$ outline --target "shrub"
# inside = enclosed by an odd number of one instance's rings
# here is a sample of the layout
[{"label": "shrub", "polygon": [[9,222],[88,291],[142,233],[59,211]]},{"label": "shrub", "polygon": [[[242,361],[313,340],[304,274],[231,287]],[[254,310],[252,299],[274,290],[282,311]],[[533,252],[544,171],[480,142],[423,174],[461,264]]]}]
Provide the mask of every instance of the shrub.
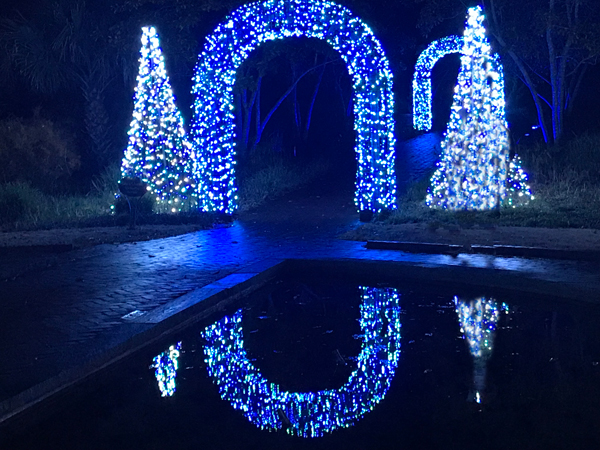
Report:
[{"label": "shrub", "polygon": [[239,183],[239,199],[240,211],[248,210],[259,206],[269,199],[273,199],[286,194],[293,190],[309,184],[326,173],[329,164],[322,160],[318,160],[307,163],[299,164],[284,156],[263,150],[254,157],[242,162],[238,177]]},{"label": "shrub", "polygon": [[0,182],[7,183],[26,183],[47,192],[55,191],[66,183],[73,172],[80,167],[80,159],[74,148],[74,139],[49,120],[38,117],[30,119],[13,118],[0,121],[0,159],[2,163],[0,167]]},{"label": "shrub", "polygon": [[4,185],[0,185],[0,225],[5,225],[27,220],[31,217],[35,216],[41,206],[45,203],[43,194],[39,191],[24,183],[9,183]]},{"label": "shrub", "polygon": [[530,174],[531,185],[535,200],[517,208],[507,207],[492,211],[459,211],[455,212],[431,209],[425,205],[424,200],[430,176],[424,177],[411,185],[404,196],[399,198],[398,209],[385,222],[393,224],[424,222],[441,226],[452,225],[468,228],[477,225],[529,226],[546,227],[573,227],[600,228],[600,139],[600,135],[590,135],[586,134],[552,147],[542,145],[517,148],[518,154],[522,157],[524,170]]}]

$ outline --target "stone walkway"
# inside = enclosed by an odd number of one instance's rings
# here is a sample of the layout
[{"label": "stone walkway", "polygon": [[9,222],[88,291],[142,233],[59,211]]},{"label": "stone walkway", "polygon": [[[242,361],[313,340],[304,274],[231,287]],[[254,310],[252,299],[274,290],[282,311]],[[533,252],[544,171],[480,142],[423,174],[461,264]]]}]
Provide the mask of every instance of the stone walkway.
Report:
[{"label": "stone walkway", "polygon": [[525,277],[543,279],[600,293],[599,264],[495,257],[484,255],[418,255],[386,250],[365,250],[364,243],[338,240],[336,236],[356,225],[358,218],[349,195],[332,192],[323,197],[313,195],[274,202],[260,212],[244,214],[232,227],[201,231],[186,235],[134,244],[104,245],[57,255],[50,267],[25,274],[0,284],[0,402],[60,373],[78,366],[93,356],[124,342],[149,326],[125,321],[122,317],[134,311],[149,311],[251,264],[269,258],[283,259],[287,258],[389,260],[433,267],[463,266],[493,269],[499,271],[521,271]]}]

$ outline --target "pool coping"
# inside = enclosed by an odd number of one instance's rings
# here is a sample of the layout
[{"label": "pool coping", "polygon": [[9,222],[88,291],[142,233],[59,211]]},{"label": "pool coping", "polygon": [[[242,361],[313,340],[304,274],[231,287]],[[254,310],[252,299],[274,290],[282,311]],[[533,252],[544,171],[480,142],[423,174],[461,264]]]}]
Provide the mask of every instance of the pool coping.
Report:
[{"label": "pool coping", "polygon": [[600,261],[600,251],[594,250],[571,250],[536,247],[505,245],[466,245],[403,241],[367,240],[365,246],[368,249],[387,250],[395,250],[413,253],[440,254],[444,254],[455,255],[459,253],[474,253],[498,256],[536,258],[585,261]]},{"label": "pool coping", "polygon": [[147,346],[197,322],[207,316],[223,309],[231,303],[259,288],[278,274],[286,260],[269,259],[247,266],[207,285],[183,295],[147,313],[129,320],[124,318],[122,325],[133,324],[147,325],[147,328],[105,351],[92,355],[88,361],[66,370],[11,397],[0,402],[0,429],[46,400],[72,387],[85,381],[104,369]]},{"label": "pool coping", "polygon": [[56,395],[68,392],[69,388],[88,380],[110,366],[138,351],[225,308],[233,302],[258,289],[284,271],[299,272],[305,275],[321,275],[325,273],[354,280],[375,277],[379,280],[426,282],[430,285],[449,283],[474,287],[485,287],[508,292],[522,292],[548,296],[552,298],[585,303],[597,302],[598,289],[576,282],[570,284],[531,277],[526,273],[515,271],[504,271],[486,267],[470,267],[383,260],[352,258],[331,258],[311,259],[293,258],[289,259],[268,259],[252,264],[145,313],[122,319],[122,325],[133,324],[147,326],[143,330],[105,351],[94,355],[86,362],[69,369],[1,402],[0,407],[0,428],[27,416],[30,410]]}]

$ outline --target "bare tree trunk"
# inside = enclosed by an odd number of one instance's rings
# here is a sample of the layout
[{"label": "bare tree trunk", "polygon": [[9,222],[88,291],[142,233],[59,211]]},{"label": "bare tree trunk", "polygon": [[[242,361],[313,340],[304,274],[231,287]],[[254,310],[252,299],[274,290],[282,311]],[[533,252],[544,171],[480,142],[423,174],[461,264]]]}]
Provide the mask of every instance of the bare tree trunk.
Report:
[{"label": "bare tree trunk", "polygon": [[256,124],[255,130],[256,134],[255,142],[252,149],[254,149],[258,143],[263,130],[261,128],[261,93],[262,77],[260,77],[257,84],[256,93],[256,103],[255,101],[256,109],[256,116],[255,121],[256,119],[255,125]]},{"label": "bare tree trunk", "polygon": [[558,136],[558,129],[560,121],[560,103],[558,87],[559,81],[558,76],[557,63],[558,63],[551,31],[552,25],[551,21],[554,10],[554,0],[549,0],[549,15],[548,22],[546,25],[546,40],[548,51],[551,90],[552,94],[551,103],[553,140],[557,142]]},{"label": "bare tree trunk", "polygon": [[313,110],[315,102],[322,80],[326,66],[324,64],[319,74],[317,82],[314,89],[311,101],[309,108],[305,126],[302,138],[302,143],[305,144],[308,138],[308,134],[311,123],[312,115]]},{"label": "bare tree trunk", "polygon": [[[265,128],[270,119],[274,113],[295,88],[302,78],[311,72],[325,65],[330,64],[329,61],[311,68],[302,73],[279,99],[267,114],[262,122],[260,122],[260,115],[257,114],[257,131],[253,148],[255,148],[259,143]],[[257,100],[257,108],[260,105],[259,100]],[[257,109],[257,113],[261,110]]]},{"label": "bare tree trunk", "polygon": [[247,89],[243,89],[242,105],[243,103],[242,112],[242,120],[243,124],[242,137],[243,150],[247,152],[249,145],[249,138],[252,115],[253,110],[257,95],[257,89],[252,94],[250,101],[247,100]]},{"label": "bare tree trunk", "polygon": [[[541,96],[537,90],[528,70],[523,62],[514,51],[510,49],[503,38],[502,38],[497,31],[494,36],[500,45],[506,50],[508,54],[517,66],[523,77],[523,80],[530,92],[536,108],[539,124],[543,134],[544,141],[549,143],[549,132],[541,100]],[[494,23],[494,29],[499,30],[500,28],[497,19],[494,0],[490,0],[489,2],[491,13],[491,17]]]},{"label": "bare tree trunk", "polygon": [[113,156],[114,146],[111,127],[108,113],[104,104],[104,92],[110,83],[110,79],[104,66],[103,61],[99,61],[79,76],[82,91],[85,101],[85,112],[84,123],[87,134],[89,138],[92,152],[100,169],[109,164]]}]

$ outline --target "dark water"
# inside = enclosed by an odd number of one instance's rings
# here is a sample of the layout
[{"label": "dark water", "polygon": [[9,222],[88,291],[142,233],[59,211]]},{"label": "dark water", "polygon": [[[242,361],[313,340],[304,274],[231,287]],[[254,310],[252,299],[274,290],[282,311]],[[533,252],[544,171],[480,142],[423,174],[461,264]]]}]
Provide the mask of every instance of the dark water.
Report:
[{"label": "dark water", "polygon": [[[490,291],[448,287],[360,285],[346,282],[294,279],[276,281],[229,310],[126,361],[93,385],[84,386],[51,406],[51,415],[22,434],[4,433],[1,449],[340,449],[399,448],[406,449],[452,448],[521,449],[600,448],[600,315],[597,308],[562,303],[548,298],[509,297]],[[168,374],[177,365],[172,395],[162,396],[155,374]]]}]

